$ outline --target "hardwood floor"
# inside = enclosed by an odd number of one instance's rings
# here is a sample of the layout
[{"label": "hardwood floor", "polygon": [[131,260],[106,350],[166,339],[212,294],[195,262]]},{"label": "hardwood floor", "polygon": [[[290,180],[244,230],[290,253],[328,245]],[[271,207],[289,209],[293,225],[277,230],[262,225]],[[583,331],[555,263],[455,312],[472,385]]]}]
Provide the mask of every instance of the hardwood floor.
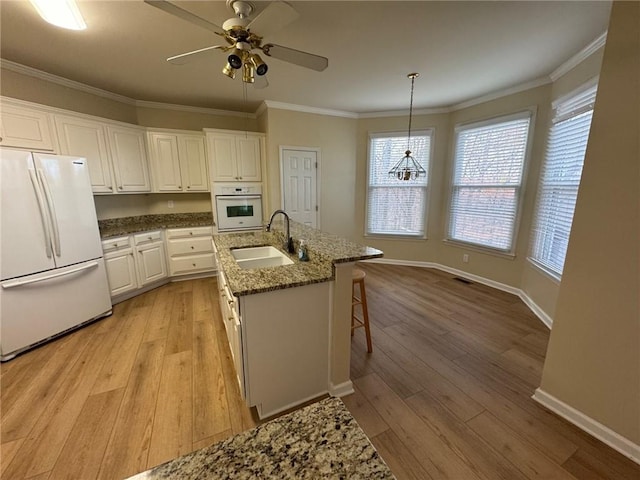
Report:
[{"label": "hardwood floor", "polygon": [[[539,383],[548,337],[548,331],[516,297],[481,285],[463,283],[440,271],[364,263],[374,351],[368,355],[362,328],[353,337],[352,372],[356,393],[343,399],[398,479],[595,479],[640,479],[640,467],[540,406],[529,398]],[[255,426],[258,422],[241,400],[217,303],[215,279],[204,279],[170,284],[115,306],[114,315],[1,365],[1,422],[0,479],[120,479]]]}]

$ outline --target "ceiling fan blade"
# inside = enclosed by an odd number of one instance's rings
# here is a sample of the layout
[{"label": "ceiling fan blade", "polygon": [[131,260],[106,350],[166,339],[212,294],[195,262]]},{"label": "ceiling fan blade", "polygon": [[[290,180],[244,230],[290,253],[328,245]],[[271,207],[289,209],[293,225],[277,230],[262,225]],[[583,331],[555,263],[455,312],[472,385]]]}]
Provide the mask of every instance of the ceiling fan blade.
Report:
[{"label": "ceiling fan blade", "polygon": [[269,83],[265,75],[261,76],[255,76],[254,82],[253,84],[255,89],[263,89],[268,87]]},{"label": "ceiling fan blade", "polygon": [[292,7],[284,2],[278,1],[274,1],[258,15],[247,25],[247,29],[263,38],[273,32],[275,32],[298,18],[300,14]]},{"label": "ceiling fan blade", "polygon": [[165,0],[143,0],[148,4],[164,11],[170,14],[215,33],[223,32],[223,28],[200,17]]},{"label": "ceiling fan blade", "polygon": [[175,65],[182,65],[191,62],[191,61],[210,54],[216,49],[225,50],[229,47],[216,45],[192,51],[177,55],[167,58],[168,62]]},{"label": "ceiling fan blade", "polygon": [[261,48],[266,55],[275,58],[291,63],[307,68],[318,71],[322,71],[326,69],[328,65],[328,59],[324,57],[286,47],[273,44],[266,44]]}]

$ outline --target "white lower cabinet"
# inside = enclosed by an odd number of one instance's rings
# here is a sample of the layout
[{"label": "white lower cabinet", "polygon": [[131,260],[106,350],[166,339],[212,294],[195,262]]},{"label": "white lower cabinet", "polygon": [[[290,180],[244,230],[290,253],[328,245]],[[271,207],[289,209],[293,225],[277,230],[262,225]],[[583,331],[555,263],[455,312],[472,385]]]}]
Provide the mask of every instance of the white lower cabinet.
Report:
[{"label": "white lower cabinet", "polygon": [[264,418],[278,413],[328,392],[329,364],[329,351],[330,283],[327,282],[237,297],[232,295],[223,271],[218,269],[218,289],[221,312],[241,392],[247,404],[256,407],[259,417]]},{"label": "white lower cabinet", "polygon": [[168,276],[164,243],[161,230],[108,239],[102,242],[105,262],[112,298],[128,293],[133,292],[153,283],[160,281]]},{"label": "white lower cabinet", "polygon": [[136,247],[136,262],[139,286],[142,287],[163,279],[168,276],[164,242],[161,230],[134,235],[134,243]]},{"label": "white lower cabinet", "polygon": [[133,246],[129,236],[125,236],[102,241],[104,257],[110,289],[112,299],[117,296],[137,289],[138,285]]},{"label": "white lower cabinet", "polygon": [[212,236],[212,227],[195,227],[193,228],[185,228],[167,229],[166,233],[167,237],[167,249],[169,264],[169,274],[173,276],[210,272],[216,269],[216,264],[214,256]]}]

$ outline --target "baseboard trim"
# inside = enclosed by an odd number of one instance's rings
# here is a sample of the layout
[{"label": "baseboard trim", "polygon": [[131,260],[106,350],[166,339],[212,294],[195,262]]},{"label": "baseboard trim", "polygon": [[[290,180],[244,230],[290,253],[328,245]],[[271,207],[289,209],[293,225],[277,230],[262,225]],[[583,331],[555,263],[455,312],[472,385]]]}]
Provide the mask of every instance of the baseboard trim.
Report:
[{"label": "baseboard trim", "polygon": [[376,263],[437,269],[469,280],[478,283],[486,285],[493,288],[513,294],[519,297],[525,304],[540,320],[547,328],[552,329],[553,319],[545,312],[521,289],[486,278],[444,265],[432,262],[390,259],[386,258],[376,258],[363,261],[365,262]]},{"label": "baseboard trim", "polygon": [[595,420],[558,399],[540,388],[537,388],[532,398],[538,403],[593,436],[636,463],[640,464],[640,445],[636,444]]},{"label": "baseboard trim", "polygon": [[336,397],[342,397],[351,394],[355,392],[352,381],[348,379],[348,381],[335,385],[330,382],[329,385],[329,395]]}]

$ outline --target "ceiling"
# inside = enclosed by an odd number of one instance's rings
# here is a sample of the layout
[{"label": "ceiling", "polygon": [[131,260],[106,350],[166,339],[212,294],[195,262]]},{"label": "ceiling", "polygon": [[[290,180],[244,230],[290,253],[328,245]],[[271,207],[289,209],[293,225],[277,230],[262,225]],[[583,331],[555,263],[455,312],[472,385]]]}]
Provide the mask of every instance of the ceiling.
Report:
[{"label": "ceiling", "polygon": [[[413,71],[421,73],[415,84],[414,109],[448,107],[549,76],[556,69],[607,30],[611,2],[590,1],[494,2],[476,1],[290,1],[301,16],[264,40],[329,58],[329,67],[321,73],[262,56],[269,65],[267,89],[244,88],[239,75],[234,81],[221,74],[226,55],[217,51],[211,57],[180,66],[168,64],[165,57],[221,43],[219,36],[137,0],[115,1],[77,0],[88,27],[85,31],[64,30],[44,23],[27,0],[0,0],[0,58],[138,100],[238,111],[254,111],[263,100],[363,114],[408,109],[410,82],[405,75]],[[218,25],[233,15],[224,1],[178,1],[174,3]],[[252,0],[256,15],[270,3]]]}]

